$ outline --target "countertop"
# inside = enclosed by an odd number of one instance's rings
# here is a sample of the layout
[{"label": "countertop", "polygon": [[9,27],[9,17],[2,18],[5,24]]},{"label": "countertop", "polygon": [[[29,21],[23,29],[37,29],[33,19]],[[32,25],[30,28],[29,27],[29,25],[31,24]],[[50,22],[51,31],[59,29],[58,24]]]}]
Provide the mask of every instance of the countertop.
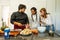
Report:
[{"label": "countertop", "polygon": [[15,37],[10,36],[10,38],[9,39],[5,39],[4,36],[0,36],[0,40],[60,40],[60,37],[59,36],[55,34],[54,37],[49,36],[47,33],[43,36],[41,36],[43,35],[39,33],[38,35],[34,35],[34,34],[27,36],[23,36],[19,35]]}]

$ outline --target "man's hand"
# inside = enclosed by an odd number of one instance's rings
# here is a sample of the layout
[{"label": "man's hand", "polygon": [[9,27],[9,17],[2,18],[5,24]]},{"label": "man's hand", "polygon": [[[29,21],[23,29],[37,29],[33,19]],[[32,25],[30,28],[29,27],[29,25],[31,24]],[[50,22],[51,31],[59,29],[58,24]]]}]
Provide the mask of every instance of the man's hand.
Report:
[{"label": "man's hand", "polygon": [[29,24],[24,25],[27,27],[25,28],[30,28]]},{"label": "man's hand", "polygon": [[23,26],[21,23],[15,22],[14,21],[14,25]]}]

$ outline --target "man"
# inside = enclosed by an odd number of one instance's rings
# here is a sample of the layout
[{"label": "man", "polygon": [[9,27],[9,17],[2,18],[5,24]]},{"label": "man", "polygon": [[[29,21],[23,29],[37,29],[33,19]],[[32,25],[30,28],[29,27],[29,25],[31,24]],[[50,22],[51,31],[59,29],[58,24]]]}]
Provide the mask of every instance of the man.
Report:
[{"label": "man", "polygon": [[22,29],[22,30],[27,27],[28,27],[29,22],[28,17],[24,12],[25,12],[26,6],[22,4],[21,3],[18,7],[18,11],[17,12],[13,12],[13,14],[11,16],[11,23],[14,24],[14,29]]}]

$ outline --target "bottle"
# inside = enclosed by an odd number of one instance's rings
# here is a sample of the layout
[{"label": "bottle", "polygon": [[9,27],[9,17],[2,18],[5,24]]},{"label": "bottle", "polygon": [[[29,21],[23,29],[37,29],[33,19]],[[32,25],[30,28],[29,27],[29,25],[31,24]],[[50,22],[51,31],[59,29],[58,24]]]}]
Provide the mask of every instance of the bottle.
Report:
[{"label": "bottle", "polygon": [[49,35],[50,36],[54,37],[52,36],[54,36],[54,32],[52,30],[52,26],[50,26]]},{"label": "bottle", "polygon": [[6,27],[6,24],[3,20],[2,18],[2,25],[1,29],[3,32]]},{"label": "bottle", "polygon": [[5,28],[4,32],[4,36],[6,39],[9,38],[9,34],[10,30],[9,28]]}]

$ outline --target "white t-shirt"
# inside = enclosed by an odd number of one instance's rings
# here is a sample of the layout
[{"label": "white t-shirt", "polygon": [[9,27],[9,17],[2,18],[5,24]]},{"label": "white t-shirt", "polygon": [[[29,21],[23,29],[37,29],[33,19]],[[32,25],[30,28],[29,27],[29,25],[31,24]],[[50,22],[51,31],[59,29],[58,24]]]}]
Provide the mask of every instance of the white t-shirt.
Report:
[{"label": "white t-shirt", "polygon": [[36,15],[33,15],[33,20],[36,21]]},{"label": "white t-shirt", "polygon": [[[52,19],[50,15],[47,15],[47,18],[45,18],[41,17],[41,21],[46,23],[46,25],[51,25],[52,23]],[[44,25],[43,23],[42,25]]]},{"label": "white t-shirt", "polygon": [[[39,24],[39,15],[37,15],[37,20],[36,20],[36,15],[33,15],[33,20],[32,20],[32,17],[30,15],[29,22],[30,22],[30,28],[34,29],[40,26]],[[33,20],[34,20],[34,21]]]}]

